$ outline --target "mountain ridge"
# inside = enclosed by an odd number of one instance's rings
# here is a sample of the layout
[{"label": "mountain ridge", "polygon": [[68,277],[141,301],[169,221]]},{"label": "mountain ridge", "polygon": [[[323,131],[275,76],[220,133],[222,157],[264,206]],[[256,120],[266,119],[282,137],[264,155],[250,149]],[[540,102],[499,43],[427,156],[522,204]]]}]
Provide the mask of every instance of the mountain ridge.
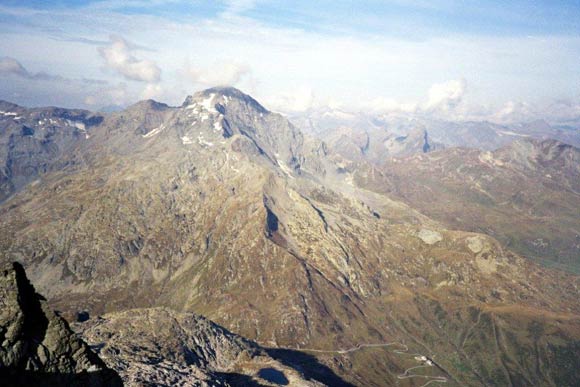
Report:
[{"label": "mountain ridge", "polygon": [[[511,378],[557,384],[551,372],[534,368],[535,361],[550,365],[563,380],[574,380],[554,359],[559,356],[570,359],[580,334],[578,320],[579,306],[574,295],[576,276],[541,267],[510,251],[493,236],[446,226],[392,194],[361,184],[366,162],[353,163],[303,134],[280,115],[263,112],[241,101],[210,92],[191,97],[185,106],[156,109],[151,103],[106,116],[100,126],[84,139],[80,151],[85,162],[70,170],[50,171],[0,204],[2,260],[16,259],[22,262],[37,285],[67,317],[86,309],[92,316],[137,308],[164,307],[180,312],[201,314],[232,331],[273,347],[334,349],[352,347],[363,343],[405,341],[412,352],[437,356],[439,365],[456,385],[502,384]],[[384,350],[366,350],[349,354],[320,355],[319,360],[353,383],[370,385],[393,384],[417,360]],[[498,331],[512,341],[492,349],[484,346]],[[530,349],[532,358],[517,358],[517,347]],[[529,336],[538,325],[553,335]],[[408,157],[431,158],[449,149]],[[373,182],[381,175],[376,167],[367,172]],[[470,333],[478,320],[478,336]],[[561,323],[556,316],[566,314],[569,318]],[[528,310],[521,317],[513,310]],[[543,349],[534,353],[535,344]]]}]

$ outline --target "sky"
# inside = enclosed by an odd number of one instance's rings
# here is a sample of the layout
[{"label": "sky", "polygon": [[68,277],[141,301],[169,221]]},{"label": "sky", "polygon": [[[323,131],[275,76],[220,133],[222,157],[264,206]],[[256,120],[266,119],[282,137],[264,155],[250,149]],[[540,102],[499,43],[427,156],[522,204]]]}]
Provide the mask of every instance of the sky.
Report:
[{"label": "sky", "polygon": [[110,106],[124,106],[149,98],[177,106],[190,94],[217,85],[234,86],[251,95],[270,109],[289,114],[299,114],[330,109],[381,114],[429,115],[452,120],[485,120],[511,122],[543,118],[553,123],[580,122],[580,0],[569,1],[375,0],[370,1],[168,0],[60,0],[46,1],[0,0],[0,98],[27,106],[58,106],[97,109]]}]

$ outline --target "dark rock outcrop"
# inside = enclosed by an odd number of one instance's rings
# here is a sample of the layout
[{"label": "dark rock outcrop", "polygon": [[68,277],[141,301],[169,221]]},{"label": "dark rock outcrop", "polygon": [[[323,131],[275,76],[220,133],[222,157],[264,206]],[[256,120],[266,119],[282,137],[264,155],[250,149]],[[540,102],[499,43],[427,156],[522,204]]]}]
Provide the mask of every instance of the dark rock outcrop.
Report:
[{"label": "dark rock outcrop", "polygon": [[[98,350],[99,356],[122,376],[126,386],[142,386],[146,385],[165,386],[173,385],[199,387],[258,386],[271,386],[288,384],[306,387],[319,387],[341,379],[330,373],[315,375],[307,379],[303,367],[297,367],[293,364],[287,364],[268,354],[267,350],[261,347],[256,343],[237,335],[201,316],[193,313],[180,313],[167,308],[142,308],[107,314],[74,325],[88,343]],[[310,361],[311,366],[324,371],[324,367],[315,361]]]},{"label": "dark rock outcrop", "polygon": [[22,386],[32,385],[39,386],[122,386],[121,379],[114,371],[110,370],[88,346],[74,334],[65,320],[49,309],[42,296],[38,295],[28,280],[22,266],[17,263],[4,266],[0,274],[0,378],[3,386],[17,385]]}]

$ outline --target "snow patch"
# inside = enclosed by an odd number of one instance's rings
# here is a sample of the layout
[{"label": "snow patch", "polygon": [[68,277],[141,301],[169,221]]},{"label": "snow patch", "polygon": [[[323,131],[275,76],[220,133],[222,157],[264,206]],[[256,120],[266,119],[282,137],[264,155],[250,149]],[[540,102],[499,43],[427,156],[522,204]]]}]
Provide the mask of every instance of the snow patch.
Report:
[{"label": "snow patch", "polygon": [[198,143],[203,146],[212,147],[214,144],[211,142],[204,140],[202,135],[199,135],[198,138]]},{"label": "snow patch", "polygon": [[222,131],[223,129],[223,128],[222,124],[220,120],[218,120],[214,122],[213,126],[215,131]]},{"label": "snow patch", "polygon": [[289,177],[293,179],[294,179],[294,177],[290,168],[282,161],[278,159],[276,159],[277,162],[283,172]]},{"label": "snow patch", "polygon": [[165,129],[165,125],[162,124],[162,125],[152,130],[144,135],[141,136],[144,138],[149,138],[159,133]]},{"label": "snow patch", "polygon": [[208,111],[214,113],[214,112],[217,113],[217,110],[215,109],[215,105],[213,102],[215,95],[215,93],[211,93],[207,98],[202,101],[201,101],[200,105]]},{"label": "snow patch", "polygon": [[181,140],[184,145],[189,145],[194,143],[194,140],[189,137],[186,135],[182,137],[181,136]]},{"label": "snow patch", "polygon": [[76,121],[66,120],[67,125],[70,126],[74,127],[80,130],[80,131],[84,132],[86,131],[86,127],[84,123],[79,121]]},{"label": "snow patch", "polygon": [[326,112],[321,116],[326,117],[342,119],[347,119],[351,120],[355,118],[355,115],[353,114],[337,110],[332,110],[334,111],[328,111]]},{"label": "snow patch", "polygon": [[497,131],[500,136],[505,135],[513,136],[524,137],[530,137],[529,135],[523,134],[518,133],[510,131]]},{"label": "snow patch", "polygon": [[352,174],[350,173],[348,173],[344,179],[346,184],[350,186],[354,186],[354,179]]}]

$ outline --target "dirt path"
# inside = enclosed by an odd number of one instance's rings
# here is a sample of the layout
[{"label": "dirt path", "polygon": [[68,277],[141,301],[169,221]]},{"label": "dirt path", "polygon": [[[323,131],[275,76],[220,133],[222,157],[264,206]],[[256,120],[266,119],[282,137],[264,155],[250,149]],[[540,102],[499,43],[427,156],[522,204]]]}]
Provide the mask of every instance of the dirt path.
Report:
[{"label": "dirt path", "polygon": [[[393,352],[399,355],[405,355],[419,357],[423,357],[423,355],[416,353],[411,354],[407,345],[399,342],[390,342],[388,343],[373,343],[359,344],[353,347],[346,349],[326,350],[310,348],[280,347],[276,347],[279,349],[307,352],[335,354],[347,354],[367,348],[384,348],[397,345],[404,349],[395,349]],[[405,370],[404,373],[397,376],[398,379],[419,378],[429,379],[420,387],[425,387],[432,383],[447,383],[447,377],[441,376],[434,376],[415,374],[410,374],[409,372],[416,369],[427,368],[436,366],[430,360],[429,363],[424,364],[412,367]]]}]

